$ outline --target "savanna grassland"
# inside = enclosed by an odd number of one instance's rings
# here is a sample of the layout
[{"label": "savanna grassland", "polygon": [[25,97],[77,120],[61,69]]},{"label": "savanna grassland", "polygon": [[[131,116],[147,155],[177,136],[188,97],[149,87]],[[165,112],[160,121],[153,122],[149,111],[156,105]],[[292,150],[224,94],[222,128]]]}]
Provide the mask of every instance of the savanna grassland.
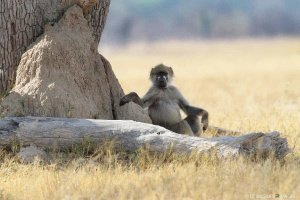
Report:
[{"label": "savanna grassland", "polygon": [[[275,198],[277,193],[282,197],[300,199],[300,61],[300,39],[286,39],[222,41],[174,41],[146,44],[140,43],[118,48],[106,47],[100,47],[100,52],[110,61],[117,76],[126,93],[134,91],[141,95],[145,93],[150,85],[148,78],[150,68],[162,62],[166,65],[172,66],[175,73],[174,83],[192,104],[204,108],[210,112],[210,124],[224,128],[244,132],[242,133],[279,131],[282,137],[286,137],[293,152],[288,155],[284,161],[275,161],[271,159],[264,162],[254,162],[248,159],[228,160],[224,161],[191,155],[177,155],[171,152],[167,152],[163,155],[154,155],[143,149],[130,154],[112,148],[110,143],[98,147],[91,153],[87,144],[77,148],[67,153],[51,153],[53,160],[49,163],[22,164],[12,153],[0,152],[0,199],[187,199],[228,199]],[[203,137],[215,137],[214,132],[206,132]]]}]

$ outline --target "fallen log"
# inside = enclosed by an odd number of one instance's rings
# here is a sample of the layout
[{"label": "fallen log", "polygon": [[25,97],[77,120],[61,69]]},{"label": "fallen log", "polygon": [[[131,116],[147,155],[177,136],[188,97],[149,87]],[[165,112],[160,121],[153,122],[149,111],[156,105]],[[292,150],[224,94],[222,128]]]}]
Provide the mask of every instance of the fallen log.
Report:
[{"label": "fallen log", "polygon": [[291,151],[288,146],[286,138],[280,138],[279,132],[271,132],[266,134],[260,133],[252,133],[238,137],[226,136],[211,138],[203,138],[177,134],[159,126],[131,121],[121,120],[101,120],[85,119],[63,118],[31,117],[8,117],[0,120],[0,148],[4,148],[9,146],[16,140],[22,143],[23,146],[33,145],[40,148],[62,150],[70,148],[74,145],[82,143],[85,138],[92,142],[99,143],[109,140],[117,140],[125,151],[134,151],[141,147],[145,147],[150,144],[149,150],[157,152],[173,151],[179,153],[188,153],[195,151],[201,154],[214,152],[219,157],[225,158],[232,157],[239,155],[251,155],[256,154],[263,158],[272,154],[277,158],[283,158]]}]

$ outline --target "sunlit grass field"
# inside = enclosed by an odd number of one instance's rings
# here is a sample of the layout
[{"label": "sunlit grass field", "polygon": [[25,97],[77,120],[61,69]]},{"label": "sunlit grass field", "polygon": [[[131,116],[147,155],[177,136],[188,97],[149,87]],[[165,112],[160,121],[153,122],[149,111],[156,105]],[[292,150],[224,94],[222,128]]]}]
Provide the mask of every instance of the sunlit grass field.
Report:
[{"label": "sunlit grass field", "polygon": [[[67,153],[52,153],[53,159],[50,163],[21,164],[14,155],[0,152],[0,199],[186,199],[260,199],[275,198],[277,193],[281,198],[288,197],[300,200],[300,62],[300,39],[267,39],[228,41],[171,41],[152,44],[140,43],[130,45],[126,47],[114,47],[101,46],[100,51],[110,62],[125,92],[135,91],[141,96],[145,94],[150,85],[148,77],[150,69],[161,62],[172,67],[175,73],[174,83],[192,104],[204,108],[210,112],[210,121],[212,125],[243,132],[242,133],[279,131],[282,137],[286,137],[293,152],[288,155],[284,161],[268,160],[264,162],[254,162],[247,159],[240,158],[236,160],[216,160],[204,156],[200,158],[196,155],[177,155],[167,151],[164,155],[151,154],[146,150],[141,149],[135,153],[128,154],[119,150],[113,150],[109,144],[99,147],[92,153],[88,153],[84,150]],[[203,137],[216,137],[213,132],[205,132]]]}]

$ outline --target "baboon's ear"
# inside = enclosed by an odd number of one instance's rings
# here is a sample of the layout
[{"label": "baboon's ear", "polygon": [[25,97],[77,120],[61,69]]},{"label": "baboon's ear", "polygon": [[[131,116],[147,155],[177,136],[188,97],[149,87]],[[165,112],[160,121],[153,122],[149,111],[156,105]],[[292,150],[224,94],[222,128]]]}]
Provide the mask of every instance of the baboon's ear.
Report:
[{"label": "baboon's ear", "polygon": [[171,76],[174,76],[174,73],[172,67],[168,67],[171,73]]},{"label": "baboon's ear", "polygon": [[154,68],[152,68],[150,72],[150,76],[153,74]]}]

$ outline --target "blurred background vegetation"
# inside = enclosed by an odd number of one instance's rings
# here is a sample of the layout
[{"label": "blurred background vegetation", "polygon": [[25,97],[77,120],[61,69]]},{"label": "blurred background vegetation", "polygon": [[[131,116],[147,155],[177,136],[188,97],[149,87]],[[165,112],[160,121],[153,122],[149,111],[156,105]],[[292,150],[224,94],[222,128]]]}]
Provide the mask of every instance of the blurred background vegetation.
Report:
[{"label": "blurred background vegetation", "polygon": [[125,44],[134,41],[148,41],[150,42],[168,39],[184,40],[189,39],[226,39],[257,37],[262,37],[295,36],[300,35],[300,0],[189,0],[185,1],[181,0],[112,0],[108,20],[101,43],[110,44]]}]

